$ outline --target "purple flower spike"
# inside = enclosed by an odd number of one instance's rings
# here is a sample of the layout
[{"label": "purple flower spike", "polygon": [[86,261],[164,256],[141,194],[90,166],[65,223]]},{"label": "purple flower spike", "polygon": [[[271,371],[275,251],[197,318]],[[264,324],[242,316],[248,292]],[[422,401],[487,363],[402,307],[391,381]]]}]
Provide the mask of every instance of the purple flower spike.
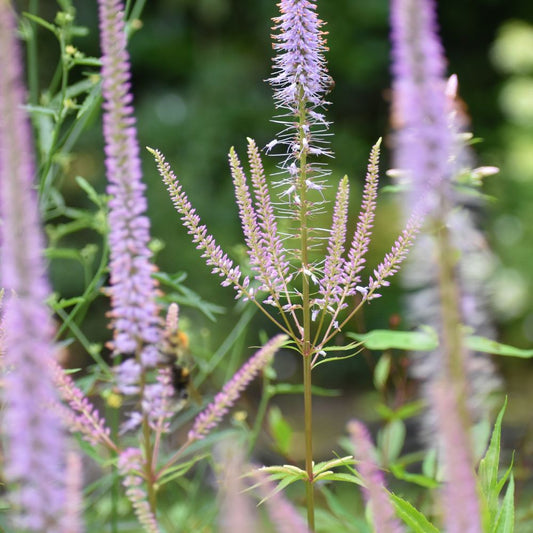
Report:
[{"label": "purple flower spike", "polygon": [[276,352],[283,344],[287,339],[287,335],[278,335],[272,339],[249,359],[215,397],[212,403],[196,417],[194,424],[188,435],[188,441],[199,440],[203,438],[217,425],[239,397],[241,393],[261,370],[268,364]]},{"label": "purple flower spike", "polygon": [[352,420],[348,425],[348,429],[355,449],[355,455],[357,462],[357,468],[365,485],[363,492],[366,503],[371,507],[373,523],[376,533],[402,533],[404,528],[396,517],[395,512],[390,500],[386,489],[383,475],[376,463],[373,456],[375,452],[373,446],[370,436],[365,426],[359,421]]},{"label": "purple flower spike", "polygon": [[55,411],[51,407],[58,399],[53,385],[51,363],[55,359],[56,349],[53,344],[53,324],[44,300],[51,292],[46,278],[43,254],[43,238],[40,227],[38,203],[33,189],[35,173],[29,121],[22,107],[25,103],[15,22],[9,1],[0,1],[0,64],[2,68],[0,79],[0,217],[2,221],[0,284],[5,290],[2,318],[5,375],[3,393],[3,433],[6,437],[5,466],[5,480],[14,486],[6,493],[13,507],[13,523],[18,530],[32,532],[61,532],[65,506],[65,460],[66,456],[65,435]]},{"label": "purple flower spike", "polygon": [[321,29],[323,23],[317,16],[315,2],[307,0],[282,0],[278,5],[281,13],[274,21],[279,34],[272,37],[276,40],[272,47],[279,53],[274,60],[275,70],[275,75],[269,80],[273,87],[277,87],[275,98],[278,105],[287,109],[297,115],[302,100],[314,106],[320,106],[324,104],[323,97],[327,90],[327,70],[323,54],[326,49],[324,37],[324,33]]},{"label": "purple flower spike", "polygon": [[[109,244],[111,252],[110,273],[111,318],[114,331],[113,349],[115,353],[130,354],[158,343],[160,336],[158,310],[155,300],[157,286],[152,274],[154,267],[151,262],[149,220],[145,215],[147,204],[144,194],[145,186],[141,180],[142,176],[129,81],[130,77],[123,8],[121,0],[99,0],[102,58],[102,89],[104,100],[104,130],[107,174],[109,182],[108,191],[112,198],[109,203]],[[154,366],[155,361],[151,353],[144,357],[141,352],[140,359],[144,366]]]},{"label": "purple flower spike", "polygon": [[434,0],[392,0],[391,17],[393,52],[393,122],[397,129],[396,140],[396,167],[407,174],[412,182],[411,202],[415,204],[421,201],[425,212],[430,212],[437,207],[440,194],[447,192],[442,183],[449,179],[454,169],[449,162],[456,148],[457,137],[449,122],[449,99],[446,94],[445,60],[443,50],[437,34]]},{"label": "purple flower spike", "polygon": [[456,392],[447,382],[441,382],[433,385],[430,397],[435,411],[440,440],[440,448],[443,454],[445,473],[445,481],[442,491],[442,498],[445,524],[447,533],[479,533],[483,532],[481,516],[480,502],[477,490],[476,479],[472,465],[472,445],[469,434],[464,430],[459,405],[456,399]]}]

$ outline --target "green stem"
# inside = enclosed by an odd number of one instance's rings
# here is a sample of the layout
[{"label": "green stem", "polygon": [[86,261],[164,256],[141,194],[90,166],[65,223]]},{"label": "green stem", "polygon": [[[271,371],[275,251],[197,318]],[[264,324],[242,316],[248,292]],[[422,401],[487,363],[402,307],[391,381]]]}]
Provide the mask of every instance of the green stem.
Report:
[{"label": "green stem", "polygon": [[448,379],[453,383],[461,422],[466,434],[468,434],[470,423],[466,399],[467,379],[465,373],[465,349],[463,335],[461,329],[460,296],[456,278],[456,265],[458,254],[451,241],[449,231],[443,222],[437,230],[437,237],[439,269],[439,280],[442,322],[443,326],[443,345],[447,355],[446,362],[448,366]]},{"label": "green stem", "polygon": [[305,459],[307,476],[306,491],[307,517],[309,530],[312,532],[315,531],[314,504],[313,461],[312,436],[312,419],[311,368],[311,355],[303,356],[304,403],[305,439]]},{"label": "green stem", "polygon": [[302,319],[303,328],[301,345],[301,352],[303,360],[304,403],[305,459],[307,476],[306,489],[306,500],[308,527],[311,532],[315,531],[313,468],[312,429],[311,363],[312,361],[311,330],[309,264],[308,205],[309,201],[307,197],[307,153],[303,148],[306,137],[305,129],[306,115],[306,103],[301,89],[299,115],[299,144],[301,148],[301,153],[299,157],[299,180],[297,189],[300,197],[300,209],[299,214],[301,246],[302,284]]},{"label": "green stem", "polygon": [[149,506],[154,518],[156,515],[156,494],[154,488],[154,475],[152,459],[151,432],[146,414],[143,418],[142,427],[145,450],[145,461],[144,465]]}]

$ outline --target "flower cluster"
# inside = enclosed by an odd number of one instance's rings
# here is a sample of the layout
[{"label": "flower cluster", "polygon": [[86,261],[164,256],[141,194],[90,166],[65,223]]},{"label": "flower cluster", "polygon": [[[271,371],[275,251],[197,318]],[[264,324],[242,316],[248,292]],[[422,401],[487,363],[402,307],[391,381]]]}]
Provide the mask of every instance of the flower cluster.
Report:
[{"label": "flower cluster", "polygon": [[363,493],[367,504],[371,508],[374,526],[376,533],[401,533],[405,530],[397,518],[394,510],[388,496],[383,475],[376,463],[372,441],[365,426],[360,421],[352,420],[348,425],[348,429],[355,451],[357,469],[363,481],[364,485]]},{"label": "flower cluster", "polygon": [[241,393],[255,377],[271,360],[278,349],[286,342],[287,338],[285,335],[277,335],[266,344],[249,359],[240,369],[215,397],[212,403],[203,411],[197,416],[191,429],[188,434],[188,442],[202,439],[217,425],[239,397]]},{"label": "flower cluster", "polygon": [[15,527],[27,532],[61,531],[65,507],[65,479],[66,437],[57,415],[49,406],[58,400],[52,377],[51,364],[57,354],[57,348],[53,343],[53,325],[45,300],[50,293],[43,256],[44,242],[40,227],[38,202],[34,190],[35,169],[33,160],[30,124],[23,108],[25,97],[22,84],[21,59],[16,38],[16,26],[10,2],[0,1],[0,64],[3,70],[0,79],[0,210],[2,240],[1,245],[0,284],[5,291],[2,321],[5,376],[3,391],[4,412],[2,434],[6,436],[4,479],[12,485],[7,493],[14,510],[13,515]]},{"label": "flower cluster", "polygon": [[437,417],[437,423],[445,471],[445,481],[442,494],[446,531],[450,533],[479,533],[483,532],[480,504],[473,467],[473,462],[471,454],[472,445],[469,434],[465,432],[460,420],[460,411],[454,390],[449,383],[433,383],[432,398]]},{"label": "flower cluster", "polygon": [[[148,245],[150,238],[150,224],[145,212],[147,207],[142,176],[129,81],[129,59],[126,47],[125,23],[121,0],[99,0],[102,58],[102,86],[104,114],[103,121],[105,144],[107,176],[109,181],[108,192],[111,197],[109,204],[110,288],[112,325],[114,329],[113,352],[126,355],[139,354],[138,360],[142,367],[154,367],[158,359],[156,345],[160,339],[156,284],[152,276],[154,270]],[[126,377],[123,372],[119,376],[124,378],[133,376],[134,372],[130,367]]]},{"label": "flower cluster", "polygon": [[393,124],[397,130],[396,137],[395,166],[407,175],[412,183],[410,207],[420,204],[418,208],[427,213],[439,207],[443,194],[449,194],[449,183],[455,169],[451,161],[456,149],[457,137],[449,122],[449,104],[446,92],[445,61],[442,46],[437,36],[434,0],[393,0],[391,5],[393,93]]},{"label": "flower cluster", "polygon": [[139,522],[147,533],[161,533],[156,518],[152,512],[149,504],[147,500],[147,495],[143,487],[144,482],[141,475],[143,460],[140,450],[136,448],[128,448],[119,454],[118,467],[120,473],[123,477],[123,484],[126,489],[126,495],[132,504]]},{"label": "flower cluster", "polygon": [[69,405],[70,409],[61,409],[61,405],[57,405],[58,412],[63,419],[66,425],[71,431],[81,433],[84,439],[93,445],[102,444],[112,450],[116,450],[116,446],[110,439],[110,430],[95,408],[84,394],[75,384],[71,377],[67,375],[63,369],[57,364],[53,364],[54,376],[55,384],[63,401]]}]

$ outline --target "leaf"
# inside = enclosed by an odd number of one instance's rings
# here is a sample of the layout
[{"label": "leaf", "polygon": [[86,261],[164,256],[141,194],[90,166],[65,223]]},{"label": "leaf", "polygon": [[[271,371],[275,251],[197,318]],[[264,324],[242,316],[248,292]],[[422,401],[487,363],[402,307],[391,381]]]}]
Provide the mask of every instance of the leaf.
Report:
[{"label": "leaf", "polygon": [[384,463],[388,465],[395,461],[399,456],[403,447],[406,433],[405,424],[400,420],[392,420],[383,428],[378,432],[378,448],[382,456]]},{"label": "leaf", "polygon": [[419,511],[408,502],[397,496],[389,492],[389,496],[395,507],[398,516],[405,524],[409,526],[414,533],[440,533],[438,529]]},{"label": "leaf", "polygon": [[385,354],[380,357],[378,362],[374,370],[374,385],[377,390],[382,390],[385,388],[387,380],[389,376],[391,367],[391,358],[389,354]]},{"label": "leaf", "polygon": [[99,107],[102,98],[101,94],[101,90],[100,83],[97,83],[88,93],[86,97],[78,110],[76,118],[78,119],[87,113],[98,107]]},{"label": "leaf", "polygon": [[58,34],[58,28],[52,24],[43,19],[42,18],[27,12],[24,12],[23,15],[33,21],[47,29],[56,35]]},{"label": "leaf", "polygon": [[209,454],[198,454],[192,459],[184,463],[171,467],[165,471],[164,475],[158,480],[158,486],[160,487],[171,481],[183,476],[185,474],[198,462],[203,459],[209,456]]},{"label": "leaf", "polygon": [[509,345],[499,343],[490,339],[484,337],[471,335],[466,337],[466,343],[467,347],[474,351],[482,352],[497,355],[521,358],[529,358],[533,357],[533,349],[529,349],[529,350],[517,348]]},{"label": "leaf", "polygon": [[[303,393],[304,389],[303,385],[299,384],[291,385],[293,384],[279,383],[281,384],[270,385],[269,390],[271,396],[278,394],[299,394]],[[331,397],[336,397],[341,395],[343,391],[334,389],[327,389],[320,387],[316,386],[312,386],[311,391],[312,395],[316,396]]]},{"label": "leaf", "polygon": [[80,176],[76,176],[75,179],[79,187],[86,193],[88,198],[95,204],[100,207],[103,203],[100,195],[96,191],[92,185],[84,178]]},{"label": "leaf", "polygon": [[382,330],[374,330],[363,334],[348,332],[347,336],[363,343],[365,347],[371,350],[383,350],[394,349],[420,351],[431,351],[438,347],[438,339],[436,334],[430,327],[422,331],[416,331],[408,332],[404,331]]},{"label": "leaf", "polygon": [[499,493],[498,484],[498,476],[500,456],[501,434],[501,428],[503,416],[505,412],[507,404],[507,397],[497,417],[492,434],[489,446],[484,457],[480,462],[478,473],[480,481],[481,489],[486,498],[489,510],[495,509],[497,505],[497,501]]},{"label": "leaf", "polygon": [[279,408],[273,406],[269,411],[268,418],[268,422],[270,433],[274,440],[277,449],[282,455],[286,457],[289,455],[292,441],[293,434],[291,426],[283,417]]},{"label": "leaf", "polygon": [[313,471],[314,477],[325,471],[334,468],[341,466],[353,465],[354,459],[352,455],[342,457],[317,463],[313,467]]},{"label": "leaf", "polygon": [[57,112],[52,109],[48,107],[33,105],[28,104],[23,106],[22,105],[23,109],[34,115],[45,115],[53,117],[56,122],[57,119]]},{"label": "leaf", "polygon": [[352,474],[344,473],[340,473],[327,471],[314,478],[314,482],[328,480],[349,482],[350,483],[362,486],[364,485],[362,481],[356,476]]},{"label": "leaf", "polygon": [[403,466],[396,463],[390,465],[390,470],[393,475],[398,479],[406,481],[423,487],[430,488],[437,488],[440,484],[435,479],[419,474],[414,474],[406,471]]},{"label": "leaf", "polygon": [[493,533],[514,533],[514,477],[511,475],[505,496],[503,500],[497,516],[496,522],[492,530]]}]

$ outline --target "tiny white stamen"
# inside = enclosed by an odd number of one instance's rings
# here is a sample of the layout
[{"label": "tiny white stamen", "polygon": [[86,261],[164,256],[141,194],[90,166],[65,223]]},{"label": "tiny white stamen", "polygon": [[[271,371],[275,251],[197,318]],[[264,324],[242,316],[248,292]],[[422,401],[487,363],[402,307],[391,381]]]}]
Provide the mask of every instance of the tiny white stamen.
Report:
[{"label": "tiny white stamen", "polygon": [[358,286],[356,286],[355,290],[362,294],[363,298],[367,298],[366,297],[368,293],[368,287]]},{"label": "tiny white stamen", "polygon": [[277,145],[278,141],[276,138],[268,143],[267,144],[264,149],[266,153],[268,153]]}]

